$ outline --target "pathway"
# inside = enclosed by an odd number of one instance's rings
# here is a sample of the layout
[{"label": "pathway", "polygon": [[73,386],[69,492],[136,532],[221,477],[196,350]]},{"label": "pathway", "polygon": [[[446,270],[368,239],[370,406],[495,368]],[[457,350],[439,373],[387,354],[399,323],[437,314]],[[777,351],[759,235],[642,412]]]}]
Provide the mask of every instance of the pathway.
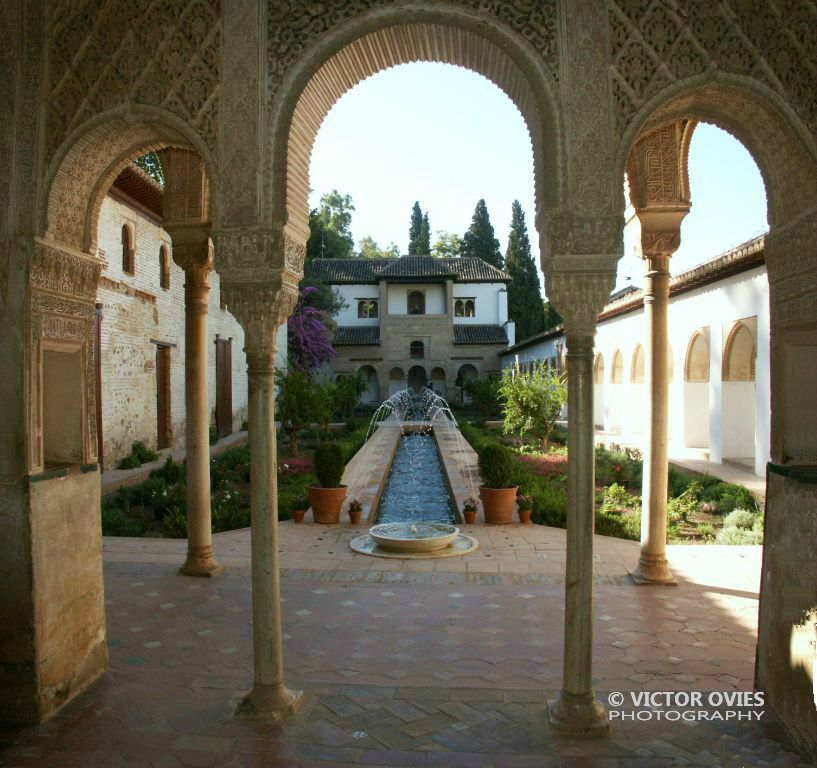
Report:
[{"label": "pathway", "polygon": [[[544,703],[559,690],[562,667],[565,531],[537,526],[467,527],[480,538],[481,550],[465,557],[426,561],[382,560],[352,553],[346,543],[359,529],[347,525],[321,526],[280,524],[286,677],[289,684],[305,690],[307,700],[296,716],[276,725],[233,720],[232,707],[253,680],[248,530],[214,535],[215,553],[228,570],[219,578],[199,580],[179,576],[175,570],[184,558],[184,541],[105,538],[105,577],[111,671],[42,727],[25,729],[0,759],[2,767],[189,766],[341,768],[351,765],[543,768],[554,766],[802,766],[801,761],[765,736],[756,724],[744,721],[684,722],[613,720],[611,737],[594,740],[557,739],[548,734]],[[759,547],[670,546],[668,555],[680,586],[666,589],[635,587],[626,574],[638,558],[638,543],[596,536],[595,688],[604,702],[612,692],[667,691],[751,691],[761,551]],[[631,703],[616,712],[634,713]]]}]

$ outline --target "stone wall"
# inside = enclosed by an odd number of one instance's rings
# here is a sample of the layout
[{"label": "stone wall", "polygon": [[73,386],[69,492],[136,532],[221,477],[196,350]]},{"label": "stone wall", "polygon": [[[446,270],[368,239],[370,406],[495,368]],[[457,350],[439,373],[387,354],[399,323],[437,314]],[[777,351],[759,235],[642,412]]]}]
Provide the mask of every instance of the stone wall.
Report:
[{"label": "stone wall", "polygon": [[[157,342],[171,346],[171,414],[173,447],[183,447],[185,431],[184,375],[184,271],[171,261],[169,290],[162,290],[160,283],[160,249],[163,244],[172,253],[170,237],[157,223],[123,202],[108,196],[103,203],[98,231],[100,254],[107,262],[100,281],[97,302],[102,304],[102,409],[104,456],[108,468],[129,452],[134,441],[140,440],[150,447],[156,447],[157,435],[155,359]],[[243,351],[243,331],[233,316],[220,308],[219,275],[214,272],[210,279],[208,388],[211,413],[215,410],[216,394],[215,335],[232,339],[233,428],[238,430],[246,417],[247,393],[246,366]],[[122,267],[121,229],[124,223],[132,226],[135,237],[135,275],[125,274]]]}]

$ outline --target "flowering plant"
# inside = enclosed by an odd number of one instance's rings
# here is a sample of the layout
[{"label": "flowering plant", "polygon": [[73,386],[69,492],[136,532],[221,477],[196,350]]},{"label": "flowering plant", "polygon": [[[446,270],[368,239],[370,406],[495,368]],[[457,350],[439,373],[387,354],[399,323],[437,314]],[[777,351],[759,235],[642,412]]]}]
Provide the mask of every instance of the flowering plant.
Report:
[{"label": "flowering plant", "polygon": [[288,321],[288,341],[290,361],[295,368],[306,373],[313,371],[336,355],[331,342],[330,332],[327,326],[328,313],[310,305],[305,301],[318,290],[313,286],[309,286],[304,289],[291,317]]},{"label": "flowering plant", "polygon": [[348,512],[357,512],[362,511],[362,505],[360,501],[356,499],[354,499],[348,502]]},{"label": "flowering plant", "polygon": [[463,511],[476,511],[478,505],[478,501],[474,496],[469,496],[464,500],[463,505]]},{"label": "flowering plant", "polygon": [[528,510],[532,509],[533,505],[533,500],[532,496],[525,494],[519,494],[517,497],[517,503],[519,510]]}]

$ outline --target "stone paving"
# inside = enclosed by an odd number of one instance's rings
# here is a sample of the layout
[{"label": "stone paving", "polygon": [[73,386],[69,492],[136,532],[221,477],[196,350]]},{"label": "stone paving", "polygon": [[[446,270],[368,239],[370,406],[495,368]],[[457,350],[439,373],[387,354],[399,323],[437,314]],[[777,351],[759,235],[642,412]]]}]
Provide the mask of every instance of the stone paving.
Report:
[{"label": "stone paving", "polygon": [[[352,553],[346,544],[359,527],[281,524],[282,578],[287,684],[305,690],[305,703],[294,717],[275,725],[233,720],[232,708],[252,683],[251,609],[248,530],[214,536],[217,555],[228,571],[209,581],[177,576],[184,550],[183,540],[105,539],[105,580],[111,672],[43,726],[23,730],[0,757],[3,768],[31,766],[227,766],[234,768],[262,766],[442,766],[446,768],[582,766],[801,766],[800,759],[766,737],[755,721],[666,722],[649,710],[650,721],[613,719],[610,737],[593,740],[557,739],[548,733],[544,704],[559,691],[562,670],[564,531],[536,526],[466,527],[481,540],[480,551],[459,558],[425,561],[382,560]],[[595,689],[605,703],[613,692],[670,691],[713,692],[752,691],[760,547],[675,546],[668,549],[678,588],[635,588],[626,573],[637,561],[638,543],[596,536]],[[630,700],[616,711],[636,715]],[[704,705],[707,718],[723,711]]]}]

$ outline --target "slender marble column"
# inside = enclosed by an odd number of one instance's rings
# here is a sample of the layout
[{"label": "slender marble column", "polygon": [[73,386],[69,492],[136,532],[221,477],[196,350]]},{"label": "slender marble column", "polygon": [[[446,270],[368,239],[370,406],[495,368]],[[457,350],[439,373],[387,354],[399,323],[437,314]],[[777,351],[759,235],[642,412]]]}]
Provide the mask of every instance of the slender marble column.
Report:
[{"label": "slender marble column", "polygon": [[[280,575],[276,460],[275,399],[275,366],[277,325],[253,322],[245,325],[245,348],[248,366],[248,410],[251,482],[251,536],[254,664],[255,672],[253,689],[241,702],[236,713],[240,717],[274,720],[294,711],[302,699],[302,692],[290,690],[284,683],[283,649],[280,593]],[[259,307],[259,313],[265,311],[265,307]]]},{"label": "slender marble column", "polygon": [[549,703],[548,712],[552,730],[559,735],[604,735],[609,729],[605,708],[595,697],[592,685],[594,493],[594,472],[593,365],[593,332],[567,332],[567,366],[569,427],[568,432],[568,489],[564,660],[563,687],[559,698]]},{"label": "slender marble column", "polygon": [[200,577],[211,577],[224,569],[214,559],[212,543],[209,434],[210,416],[208,397],[208,313],[209,275],[212,269],[212,260],[207,233],[204,232],[196,245],[176,243],[183,238],[178,236],[174,242],[174,260],[183,267],[185,274],[185,374],[187,505],[188,548],[186,561],[179,571],[184,575]]},{"label": "slender marble column", "polygon": [[672,585],[676,583],[668,567],[666,556],[668,467],[668,349],[669,253],[645,254],[647,270],[644,294],[644,308],[646,328],[646,401],[645,447],[643,461],[641,545],[639,564],[632,574],[633,580],[639,585],[656,584]]}]

